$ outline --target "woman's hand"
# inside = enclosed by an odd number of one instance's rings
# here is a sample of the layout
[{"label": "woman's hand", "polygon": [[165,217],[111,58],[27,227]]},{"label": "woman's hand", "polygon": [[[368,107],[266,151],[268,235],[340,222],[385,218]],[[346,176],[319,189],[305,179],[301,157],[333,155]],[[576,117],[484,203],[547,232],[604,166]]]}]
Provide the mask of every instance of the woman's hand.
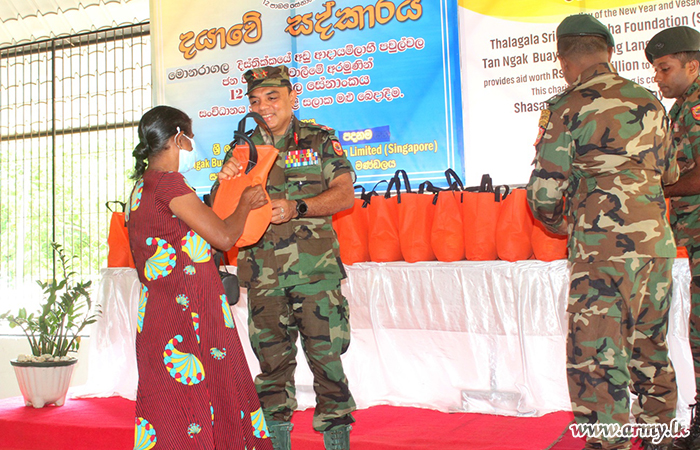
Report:
[{"label": "woman's hand", "polygon": [[243,166],[235,157],[231,157],[222,167],[220,171],[217,176],[219,181],[231,179],[240,176],[243,171]]},{"label": "woman's hand", "polygon": [[248,204],[251,210],[259,208],[268,203],[268,201],[265,195],[265,191],[262,185],[258,184],[258,185],[246,187],[241,196],[240,202],[244,204]]}]

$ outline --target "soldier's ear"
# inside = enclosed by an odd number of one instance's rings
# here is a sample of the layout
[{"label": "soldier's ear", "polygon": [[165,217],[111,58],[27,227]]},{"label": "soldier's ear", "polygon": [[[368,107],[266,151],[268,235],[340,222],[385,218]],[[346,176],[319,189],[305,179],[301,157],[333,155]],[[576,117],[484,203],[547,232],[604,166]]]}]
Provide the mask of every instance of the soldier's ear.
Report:
[{"label": "soldier's ear", "polygon": [[700,70],[700,63],[699,61],[695,59],[691,59],[687,64],[689,64],[691,73],[695,77],[697,77]]},{"label": "soldier's ear", "polygon": [[612,47],[608,47],[608,57],[607,59],[610,64],[612,57],[614,48]]},{"label": "soldier's ear", "polygon": [[568,60],[566,58],[560,57],[559,60],[561,68],[564,71],[568,70],[569,64]]}]

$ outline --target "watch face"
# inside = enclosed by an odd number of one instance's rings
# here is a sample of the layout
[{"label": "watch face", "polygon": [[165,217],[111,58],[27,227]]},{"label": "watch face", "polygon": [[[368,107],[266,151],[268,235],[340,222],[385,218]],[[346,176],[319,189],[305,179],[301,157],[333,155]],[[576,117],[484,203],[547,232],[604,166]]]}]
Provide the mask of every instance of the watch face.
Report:
[{"label": "watch face", "polygon": [[297,211],[300,216],[306,215],[308,208],[307,204],[303,201],[297,201]]}]

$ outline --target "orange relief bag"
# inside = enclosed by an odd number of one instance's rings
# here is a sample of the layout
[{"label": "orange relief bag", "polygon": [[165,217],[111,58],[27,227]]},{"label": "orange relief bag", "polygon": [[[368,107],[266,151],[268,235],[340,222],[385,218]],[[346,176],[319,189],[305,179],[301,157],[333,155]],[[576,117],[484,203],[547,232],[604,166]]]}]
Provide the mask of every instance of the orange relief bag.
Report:
[{"label": "orange relief bag", "polygon": [[531,237],[532,249],[536,259],[544,261],[552,261],[560,259],[565,259],[567,255],[568,236],[553,233],[546,229],[542,223],[538,220],[534,220],[534,224]]},{"label": "orange relief bag", "polygon": [[[221,181],[213,202],[212,209],[223,220],[234,212],[246,187],[259,184],[266,186],[269,173],[278,155],[278,151],[273,145],[256,145],[250,140],[249,133],[244,132],[246,118],[251,117],[271,135],[272,134],[261,116],[256,113],[248,113],[239,123],[238,129],[234,134],[234,140],[231,144],[233,156],[245,166],[245,171],[238,177]],[[265,195],[268,201],[264,206],[250,211],[245,224],[244,231],[236,243],[235,247],[244,247],[257,243],[266,231],[270,223],[272,215],[272,208],[269,196],[265,190]]]},{"label": "orange relief bag", "polygon": [[237,266],[237,257],[239,252],[239,248],[235,246],[232,247],[232,248],[225,252],[224,251],[225,259],[224,263],[228,265]]},{"label": "orange relief bag", "polygon": [[506,198],[508,191],[507,185],[502,197],[500,188],[494,189],[491,178],[488,174],[483,174],[480,186],[476,187],[465,188],[465,192],[461,193],[460,198],[462,205],[464,233],[464,246],[466,260],[496,260],[498,256],[496,244],[496,226],[500,215],[502,200]]},{"label": "orange relief bag", "polygon": [[[108,248],[107,267],[128,267],[135,268],[135,266],[130,249],[128,231],[125,221],[125,212],[126,204],[119,201],[108,201],[105,205],[112,213],[110,221],[110,226],[108,236]],[[121,206],[122,212],[112,210],[109,203],[114,203]]]},{"label": "orange relief bag", "polygon": [[370,260],[368,241],[368,225],[369,221],[367,205],[368,205],[367,194],[363,186],[357,185],[355,189],[362,188],[362,193],[359,198],[355,198],[353,207],[335,214],[332,219],[333,226],[336,232],[338,239],[341,259],[343,263],[349,265],[359,262],[365,262]]},{"label": "orange relief bag", "polygon": [[396,186],[401,186],[401,178],[403,178],[404,193],[401,193],[401,189],[397,188],[399,239],[402,254],[405,262],[431,261],[436,259],[431,245],[431,232],[434,214],[433,195],[423,193],[423,187],[417,192],[412,192],[409,179],[405,170],[400,169],[395,172]]},{"label": "orange relief bag", "polygon": [[[688,258],[689,256],[688,252],[686,247],[682,246],[677,246],[677,251],[676,258]],[[666,211],[667,219],[670,224],[670,212],[671,208],[670,203],[670,199],[666,197],[665,201],[666,205]]]},{"label": "orange relief bag", "polygon": [[520,188],[512,190],[508,196],[504,199],[501,211],[496,228],[496,238],[497,250],[499,259],[510,261],[516,261],[529,259],[533,253],[531,238],[534,224],[534,218],[527,202],[527,195],[525,189]]},{"label": "orange relief bag", "polygon": [[369,202],[367,207],[368,211],[368,247],[371,261],[376,262],[384,262],[399,261],[403,260],[399,238],[398,223],[398,205],[396,197],[391,197],[391,189],[396,183],[396,176],[390,180],[385,196],[380,196],[376,194],[377,185],[387,180],[380,181],[373,189],[368,196]]},{"label": "orange relief bag", "polygon": [[[451,168],[445,172],[449,189],[428,188],[432,191],[437,190],[437,194],[434,200],[435,209],[431,232],[431,246],[438,261],[451,262],[465,259],[463,221],[460,200],[463,187],[462,181]],[[455,178],[453,182],[450,177]]]}]

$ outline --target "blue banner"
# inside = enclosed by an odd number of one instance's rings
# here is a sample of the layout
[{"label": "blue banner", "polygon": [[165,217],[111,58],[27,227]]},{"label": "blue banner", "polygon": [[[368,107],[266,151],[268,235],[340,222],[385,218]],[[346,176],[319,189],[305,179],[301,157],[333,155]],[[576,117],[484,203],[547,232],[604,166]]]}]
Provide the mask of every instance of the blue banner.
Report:
[{"label": "blue banner", "polygon": [[378,181],[390,178],[397,169],[405,169],[415,187],[425,179],[440,187],[446,184],[444,172],[448,167],[463,175],[462,118],[456,0],[439,0],[426,5],[420,0],[391,0],[341,2],[317,0],[279,1],[266,0],[190,2],[182,0],[154,0],[151,13],[155,61],[154,89],[157,104],[168,104],[182,109],[192,117],[196,144],[202,154],[195,171],[185,175],[200,195],[206,194],[215,178],[239,120],[248,110],[244,72],[251,68],[281,64],[287,65],[298,97],[295,113],[299,119],[318,123],[334,128],[357,175],[357,183],[369,189]]}]

